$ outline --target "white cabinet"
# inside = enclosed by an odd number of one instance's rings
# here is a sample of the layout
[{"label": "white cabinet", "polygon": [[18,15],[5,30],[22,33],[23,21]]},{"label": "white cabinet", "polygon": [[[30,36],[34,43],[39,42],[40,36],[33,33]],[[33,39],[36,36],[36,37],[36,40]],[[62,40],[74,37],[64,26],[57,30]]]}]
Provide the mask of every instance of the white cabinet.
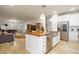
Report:
[{"label": "white cabinet", "polygon": [[69,34],[69,41],[79,41],[79,31],[76,30],[79,28],[79,27],[70,27]]},{"label": "white cabinet", "polygon": [[74,13],[76,14],[70,14],[70,26],[79,26],[79,13]]},{"label": "white cabinet", "polygon": [[69,21],[70,17],[70,15],[68,14],[64,15],[62,15],[58,17],[58,22],[60,22]]},{"label": "white cabinet", "polygon": [[46,53],[46,36],[41,36],[43,37],[39,37],[39,53]]},{"label": "white cabinet", "polygon": [[78,39],[78,32],[70,31],[69,34],[69,41],[77,41]]},{"label": "white cabinet", "polygon": [[58,33],[58,35],[53,37],[52,40],[52,45],[53,47],[60,42],[60,33]]},{"label": "white cabinet", "polygon": [[31,53],[39,54],[40,53],[46,53],[46,36],[40,36],[40,37],[32,35],[26,34],[26,50],[27,50]]},{"label": "white cabinet", "polygon": [[72,41],[76,41],[77,39],[77,33],[73,31],[69,31],[69,40]]},{"label": "white cabinet", "polygon": [[53,46],[55,46],[58,42],[58,36],[54,36],[56,37],[53,37]]}]

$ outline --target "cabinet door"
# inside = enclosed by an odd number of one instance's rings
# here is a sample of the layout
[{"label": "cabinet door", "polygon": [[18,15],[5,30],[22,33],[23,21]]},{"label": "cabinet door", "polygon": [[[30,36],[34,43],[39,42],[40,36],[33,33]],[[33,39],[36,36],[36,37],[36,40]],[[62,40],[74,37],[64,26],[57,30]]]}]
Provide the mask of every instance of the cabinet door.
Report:
[{"label": "cabinet door", "polygon": [[76,14],[71,14],[70,17],[70,26],[79,26],[79,13],[74,13]]},{"label": "cabinet door", "polygon": [[69,40],[72,41],[75,39],[75,35],[74,37],[75,33],[76,32],[70,31],[69,34]]},{"label": "cabinet door", "polygon": [[78,37],[77,32],[73,31],[70,31],[69,34],[69,40],[72,41],[77,41],[77,35]]},{"label": "cabinet door", "polygon": [[42,36],[41,38],[40,36],[39,43],[39,53],[46,53],[46,36]]},{"label": "cabinet door", "polygon": [[28,35],[27,33],[26,38],[26,48],[29,52],[34,53],[38,53],[39,51],[39,37],[31,35]]},{"label": "cabinet door", "polygon": [[31,35],[26,35],[26,48],[29,52],[38,54],[42,53],[46,53],[46,36],[44,36],[40,37]]}]

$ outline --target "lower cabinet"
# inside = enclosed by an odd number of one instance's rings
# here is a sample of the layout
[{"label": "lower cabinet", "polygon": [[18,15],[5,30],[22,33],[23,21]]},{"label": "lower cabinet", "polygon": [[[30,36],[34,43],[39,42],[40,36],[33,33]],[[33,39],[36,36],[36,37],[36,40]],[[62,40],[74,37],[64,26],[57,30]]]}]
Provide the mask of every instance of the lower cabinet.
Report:
[{"label": "lower cabinet", "polygon": [[[28,34],[26,34],[26,50],[30,52],[30,53],[37,54],[42,54],[47,53],[49,49],[50,49],[60,42],[60,33],[57,34],[59,35],[52,37],[52,41],[51,39],[50,41],[51,38],[47,39],[47,37],[45,36],[36,36]],[[51,43],[52,43],[52,44],[51,45]]]},{"label": "lower cabinet", "polygon": [[70,26],[69,31],[69,41],[74,41],[79,42],[79,26]]},{"label": "lower cabinet", "polygon": [[26,50],[27,50],[31,53],[36,54],[40,54],[43,53],[41,54],[46,53],[46,36],[40,36],[40,37],[32,35],[26,34]]},{"label": "lower cabinet", "polygon": [[69,41],[78,41],[79,39],[79,33],[76,31],[69,31]]}]

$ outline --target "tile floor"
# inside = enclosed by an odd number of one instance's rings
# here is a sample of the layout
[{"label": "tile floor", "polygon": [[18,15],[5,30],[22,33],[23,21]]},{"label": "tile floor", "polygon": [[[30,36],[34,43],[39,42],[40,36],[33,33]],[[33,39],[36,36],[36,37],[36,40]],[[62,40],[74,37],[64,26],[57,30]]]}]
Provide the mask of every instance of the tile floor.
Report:
[{"label": "tile floor", "polygon": [[25,50],[25,40],[23,39],[17,39],[16,42],[12,42],[3,44],[0,44],[0,54],[27,54],[28,53],[29,55],[29,52]]},{"label": "tile floor", "polygon": [[[0,44],[0,54],[30,54],[29,52],[25,50],[25,40],[24,39],[17,39],[15,44],[15,42],[13,43],[13,42],[10,42],[10,43]],[[55,47],[49,52],[47,54],[79,54],[79,42],[68,42],[68,41],[62,41]],[[14,44],[14,45],[13,45]]]},{"label": "tile floor", "polygon": [[79,54],[79,42],[75,42],[71,41],[72,42],[66,41],[61,41],[56,47],[51,50],[48,54]]}]

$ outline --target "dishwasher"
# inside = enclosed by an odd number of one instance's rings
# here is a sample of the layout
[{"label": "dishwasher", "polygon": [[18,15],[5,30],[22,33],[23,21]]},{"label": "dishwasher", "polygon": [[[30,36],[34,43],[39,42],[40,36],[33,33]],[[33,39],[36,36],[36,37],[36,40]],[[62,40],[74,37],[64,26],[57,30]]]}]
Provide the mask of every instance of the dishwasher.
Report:
[{"label": "dishwasher", "polygon": [[47,35],[46,44],[46,52],[49,52],[52,48],[52,34],[48,34],[50,35]]}]

